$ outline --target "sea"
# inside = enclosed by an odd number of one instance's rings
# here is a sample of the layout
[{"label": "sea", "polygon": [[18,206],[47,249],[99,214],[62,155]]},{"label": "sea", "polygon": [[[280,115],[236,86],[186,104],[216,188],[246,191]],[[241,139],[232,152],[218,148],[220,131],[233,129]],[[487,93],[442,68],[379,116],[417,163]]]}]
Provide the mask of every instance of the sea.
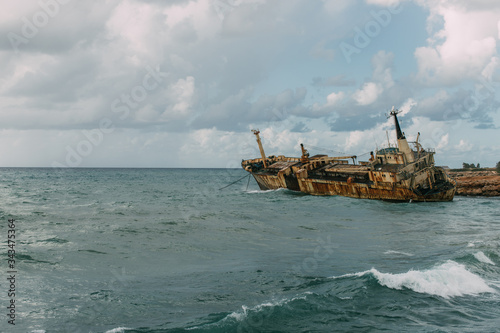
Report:
[{"label": "sea", "polygon": [[432,203],[396,203],[331,196],[312,196],[285,190],[262,191],[242,169],[225,169],[1,168],[0,173],[0,236],[2,259],[0,270],[0,331],[41,333],[62,332],[100,333],[241,332],[499,332],[500,325],[500,198],[456,197],[452,202]]}]

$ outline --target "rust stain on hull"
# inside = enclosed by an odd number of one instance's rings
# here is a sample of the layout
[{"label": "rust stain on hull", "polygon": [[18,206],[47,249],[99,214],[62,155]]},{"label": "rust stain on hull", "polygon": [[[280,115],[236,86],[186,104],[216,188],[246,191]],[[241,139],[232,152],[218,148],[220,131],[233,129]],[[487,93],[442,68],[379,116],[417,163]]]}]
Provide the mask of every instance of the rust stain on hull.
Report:
[{"label": "rust stain on hull", "polygon": [[302,179],[297,181],[298,189],[292,189],[288,186],[284,186],[277,176],[262,174],[252,174],[257,182],[261,190],[269,190],[285,188],[313,195],[343,196],[362,199],[409,202],[409,201],[422,202],[431,202],[452,201],[454,197],[456,189],[452,188],[438,193],[424,195],[420,195],[406,188],[401,187],[383,186],[373,184],[365,184],[353,183],[349,184],[346,182],[309,179]]}]

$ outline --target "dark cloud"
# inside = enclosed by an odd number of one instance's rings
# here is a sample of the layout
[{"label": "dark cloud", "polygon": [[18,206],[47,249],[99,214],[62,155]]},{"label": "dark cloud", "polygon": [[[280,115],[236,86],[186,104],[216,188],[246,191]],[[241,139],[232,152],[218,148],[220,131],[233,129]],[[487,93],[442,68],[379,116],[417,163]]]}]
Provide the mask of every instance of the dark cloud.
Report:
[{"label": "dark cloud", "polygon": [[40,6],[41,2],[31,7],[19,12],[19,16],[0,24],[0,34],[6,38],[0,38],[0,50],[11,51],[18,57],[21,52],[35,52],[49,54],[65,53],[77,45],[91,47],[97,39],[101,38],[106,26],[106,20],[115,8],[116,3],[99,3],[72,1],[67,4],[60,4],[56,0],[49,6]]},{"label": "dark cloud", "polygon": [[297,122],[294,127],[289,131],[293,132],[302,133],[310,132],[312,130],[303,122]]},{"label": "dark cloud", "polygon": [[434,121],[452,121],[461,120],[476,124],[476,128],[492,128],[493,120],[491,115],[497,112],[500,107],[500,102],[496,100],[494,91],[487,90],[484,86],[474,90],[459,89],[451,93],[444,91],[440,91],[432,96],[422,100],[415,108],[415,114],[421,116],[425,116]]},{"label": "dark cloud", "polygon": [[275,95],[263,95],[251,103],[252,91],[242,91],[238,94],[229,96],[220,102],[212,104],[202,111],[192,124],[196,128],[216,128],[220,130],[238,131],[247,130],[250,123],[277,122],[281,122],[287,120],[290,116],[302,113],[305,108],[302,104],[307,93],[306,88],[299,88],[294,91],[290,89]]}]

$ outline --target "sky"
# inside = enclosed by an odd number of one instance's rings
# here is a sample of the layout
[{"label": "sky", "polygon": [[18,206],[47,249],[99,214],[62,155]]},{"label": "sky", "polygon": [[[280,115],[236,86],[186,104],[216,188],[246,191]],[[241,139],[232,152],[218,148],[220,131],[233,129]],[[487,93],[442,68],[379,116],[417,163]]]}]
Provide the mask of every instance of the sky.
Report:
[{"label": "sky", "polygon": [[402,111],[398,119],[410,142],[418,138],[424,147],[436,149],[436,164],[456,168],[467,162],[492,167],[500,160],[500,0],[125,0],[91,1],[61,0],[18,1],[1,0],[0,17],[0,167],[141,167],[238,168],[242,159],[261,157],[252,130],[259,128],[266,155],[300,156],[300,142],[313,153],[358,155],[360,160],[367,160],[370,152],[396,141],[392,120],[385,117],[393,106]]}]

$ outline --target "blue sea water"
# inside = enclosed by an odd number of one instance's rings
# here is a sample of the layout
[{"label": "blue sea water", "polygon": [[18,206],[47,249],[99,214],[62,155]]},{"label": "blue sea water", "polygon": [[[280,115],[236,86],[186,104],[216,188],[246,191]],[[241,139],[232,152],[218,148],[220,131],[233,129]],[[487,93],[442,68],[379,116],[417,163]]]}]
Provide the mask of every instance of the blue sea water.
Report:
[{"label": "blue sea water", "polygon": [[[253,179],[245,179],[225,189],[220,188],[245,176],[244,170],[205,169],[0,169],[0,204],[2,256],[0,292],[0,332],[142,332],[494,332],[500,327],[500,199],[459,197],[448,203],[393,203],[337,197],[308,196],[286,190],[260,191]],[[7,245],[8,219],[15,219],[16,239],[15,326],[8,323],[8,288]]]}]

